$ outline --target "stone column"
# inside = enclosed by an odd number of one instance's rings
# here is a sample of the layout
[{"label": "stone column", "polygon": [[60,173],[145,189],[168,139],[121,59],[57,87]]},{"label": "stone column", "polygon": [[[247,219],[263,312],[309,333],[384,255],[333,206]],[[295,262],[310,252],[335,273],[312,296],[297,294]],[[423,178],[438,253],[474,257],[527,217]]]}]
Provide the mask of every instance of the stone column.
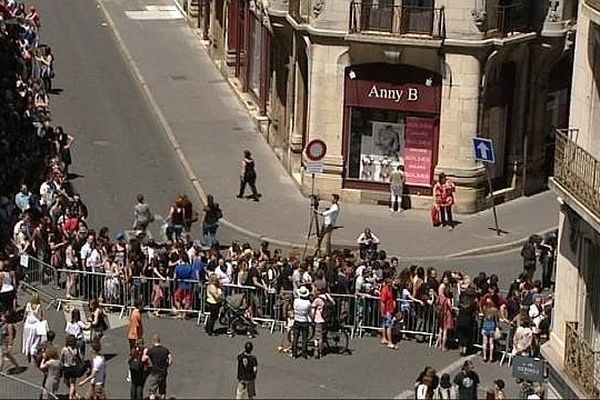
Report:
[{"label": "stone column", "polygon": [[[319,138],[327,143],[327,154],[324,160],[325,166],[325,172],[316,176],[315,188],[317,192],[324,193],[339,192],[342,187],[343,159],[342,152],[343,130],[344,78],[344,65],[338,61],[348,50],[347,46],[323,45],[314,42],[310,47],[309,64],[308,125],[308,141]],[[303,187],[305,192],[310,192],[310,177],[307,173],[303,175]]]},{"label": "stone column", "polygon": [[480,204],[483,200],[484,189],[481,184],[485,177],[483,167],[473,159],[472,138],[478,135],[478,120],[481,74],[481,63],[476,55],[468,54],[448,53],[445,58],[446,66],[446,73],[443,80],[438,151],[438,163],[436,169],[436,174],[443,171],[452,178],[457,187],[456,194],[456,209],[460,212],[473,212],[480,208]]}]

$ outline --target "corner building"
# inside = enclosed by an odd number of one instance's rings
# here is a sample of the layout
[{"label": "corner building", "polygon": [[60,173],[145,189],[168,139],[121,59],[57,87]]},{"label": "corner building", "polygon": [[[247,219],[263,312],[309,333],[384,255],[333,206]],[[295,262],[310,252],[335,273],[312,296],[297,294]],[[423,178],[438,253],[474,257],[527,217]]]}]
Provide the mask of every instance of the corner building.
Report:
[{"label": "corner building", "polygon": [[381,203],[388,201],[390,170],[404,164],[412,207],[430,207],[432,188],[437,173],[443,171],[457,184],[457,211],[474,212],[491,205],[484,166],[473,159],[472,137],[481,136],[494,140],[496,159],[491,171],[494,190],[501,202],[545,189],[553,167],[554,130],[567,127],[574,32],[578,0],[195,0],[187,7],[209,43],[210,53],[225,75],[231,78],[249,102],[261,131],[287,169],[307,194],[311,188],[311,175],[304,172],[304,147],[311,139],[323,139],[328,145],[324,174],[316,174],[315,190],[323,195],[337,191],[345,201]]},{"label": "corner building", "polygon": [[559,238],[556,271],[555,305],[550,339],[542,348],[542,353],[549,362],[550,367],[549,380],[555,392],[562,398],[600,398],[600,392],[600,0],[581,0],[579,7],[574,61],[572,93],[568,129],[556,131],[554,173],[549,185],[561,203],[559,214]]}]

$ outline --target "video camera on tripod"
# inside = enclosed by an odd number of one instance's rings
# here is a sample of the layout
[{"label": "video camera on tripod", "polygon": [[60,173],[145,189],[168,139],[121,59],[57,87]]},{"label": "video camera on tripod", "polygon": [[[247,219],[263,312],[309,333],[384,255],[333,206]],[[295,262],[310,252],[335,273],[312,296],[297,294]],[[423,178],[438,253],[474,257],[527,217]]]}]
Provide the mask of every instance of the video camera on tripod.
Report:
[{"label": "video camera on tripod", "polygon": [[319,196],[315,194],[311,194],[309,197],[311,208],[315,211],[317,211],[319,207],[320,200]]}]

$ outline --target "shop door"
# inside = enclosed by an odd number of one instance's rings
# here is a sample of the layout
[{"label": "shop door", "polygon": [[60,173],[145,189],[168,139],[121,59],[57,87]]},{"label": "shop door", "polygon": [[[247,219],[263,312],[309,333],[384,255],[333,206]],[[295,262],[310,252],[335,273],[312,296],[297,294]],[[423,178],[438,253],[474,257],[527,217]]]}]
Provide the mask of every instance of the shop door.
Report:
[{"label": "shop door", "polygon": [[361,9],[361,31],[371,31],[392,32],[394,9],[393,0],[366,0],[362,2]]}]

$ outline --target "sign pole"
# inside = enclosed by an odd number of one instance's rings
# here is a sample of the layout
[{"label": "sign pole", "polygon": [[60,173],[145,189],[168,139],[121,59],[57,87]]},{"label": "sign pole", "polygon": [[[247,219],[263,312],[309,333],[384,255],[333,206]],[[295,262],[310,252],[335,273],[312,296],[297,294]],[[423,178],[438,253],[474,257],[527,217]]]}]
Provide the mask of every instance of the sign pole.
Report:
[{"label": "sign pole", "polygon": [[491,174],[490,165],[489,163],[486,163],[486,172],[488,183],[490,193],[492,201],[493,216],[494,220],[495,228],[497,235],[500,236],[501,235],[501,231],[499,227],[496,207],[495,200],[495,196],[493,191]]}]

